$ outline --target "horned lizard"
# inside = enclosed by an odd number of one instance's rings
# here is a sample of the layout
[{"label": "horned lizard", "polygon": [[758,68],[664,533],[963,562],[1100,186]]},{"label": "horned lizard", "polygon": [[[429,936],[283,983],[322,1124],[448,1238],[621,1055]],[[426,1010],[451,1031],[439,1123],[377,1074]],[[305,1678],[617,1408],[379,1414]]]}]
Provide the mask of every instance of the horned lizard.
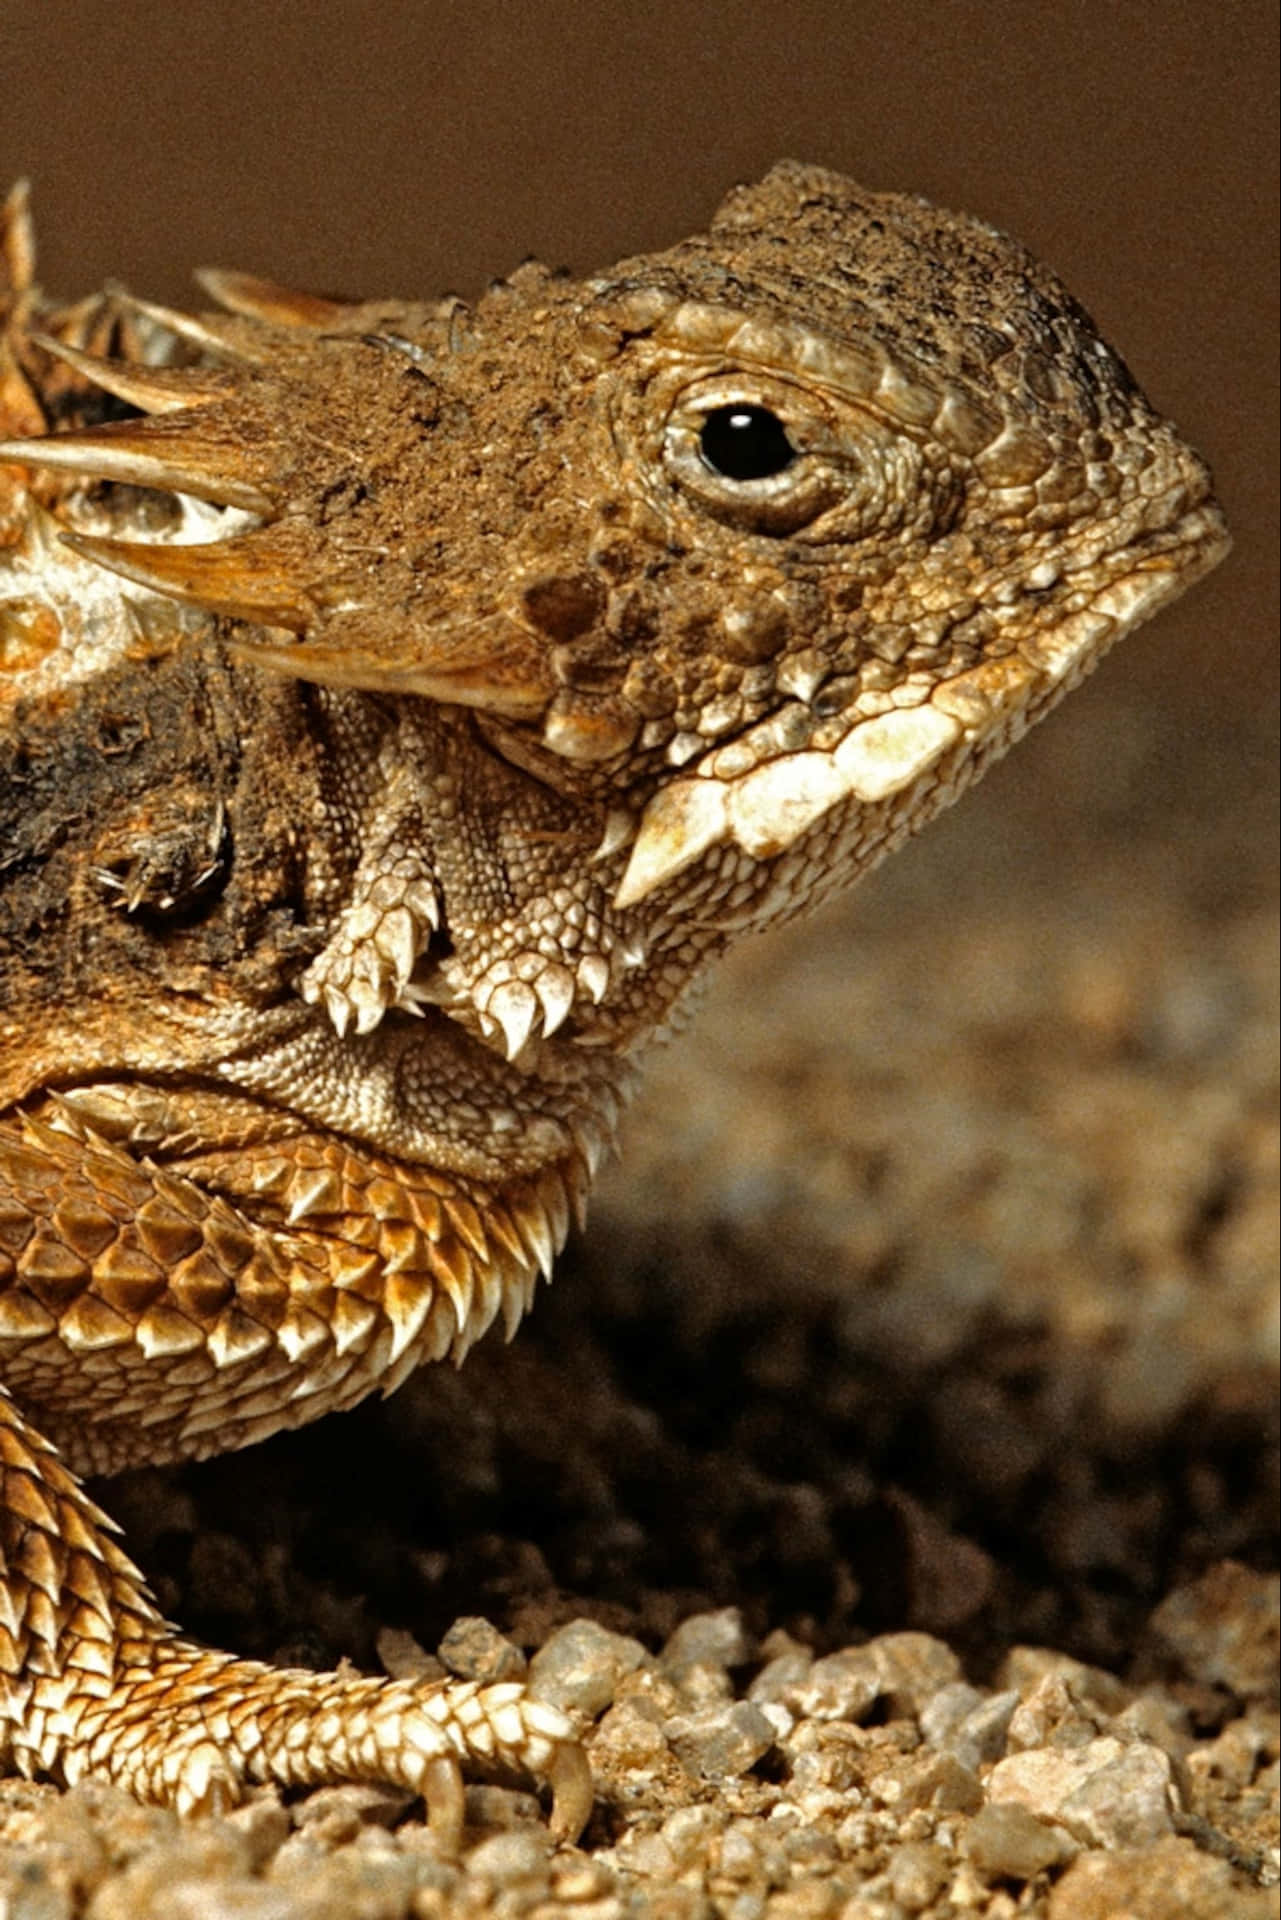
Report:
[{"label": "horned lizard", "polygon": [[77,1475],[228,1450],[395,1386],[424,1361],[460,1357],[497,1318],[511,1333],[581,1209],[644,1049],[677,1022],[694,984],[726,947],[845,888],[958,795],[1132,629],[1218,561],[1228,542],[1207,474],[1054,276],[986,224],[790,162],[727,198],[705,234],[581,281],[527,263],[476,302],[331,301],[228,272],[203,276],[221,311],[196,318],[111,292],[59,306],[38,294],[24,195],[6,204],[0,280],[0,1297],[0,1759],[24,1774],[71,1782],[91,1772],[184,1810],[229,1805],[252,1783],[382,1778],[421,1792],[444,1839],[458,1838],[464,1770],[506,1764],[551,1781],[555,1830],[576,1833],[591,1806],[591,1775],[574,1726],[514,1683],[416,1682],[278,1670],[202,1648],[165,1621]]}]

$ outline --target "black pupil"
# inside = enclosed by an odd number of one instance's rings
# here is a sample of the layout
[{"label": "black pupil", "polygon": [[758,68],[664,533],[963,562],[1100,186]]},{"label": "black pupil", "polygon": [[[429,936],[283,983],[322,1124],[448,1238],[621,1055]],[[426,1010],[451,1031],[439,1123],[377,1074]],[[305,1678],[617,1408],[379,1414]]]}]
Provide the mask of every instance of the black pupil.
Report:
[{"label": "black pupil", "polygon": [[700,437],[701,453],[708,466],[725,478],[736,481],[758,480],[780,473],[795,459],[796,453],[779,418],[766,408],[745,404],[731,404],[716,408],[707,415]]}]

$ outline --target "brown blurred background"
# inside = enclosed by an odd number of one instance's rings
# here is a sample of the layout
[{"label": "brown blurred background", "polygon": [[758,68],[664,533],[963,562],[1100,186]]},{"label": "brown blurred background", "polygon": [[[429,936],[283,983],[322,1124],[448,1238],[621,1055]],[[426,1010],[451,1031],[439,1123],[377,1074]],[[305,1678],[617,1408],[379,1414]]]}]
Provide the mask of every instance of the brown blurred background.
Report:
[{"label": "brown blurred background", "polygon": [[[185,300],[193,264],[235,264],[299,284],[344,292],[469,293],[528,253],[585,270],[699,226],[725,188],[786,154],[828,163],[875,186],[909,188],[988,216],[1052,263],[1089,307],[1155,399],[1213,461],[1238,544],[1226,569],[1120,655],[1063,717],[1037,771],[1012,775],[1033,806],[1091,805],[1090,786],[1110,782],[1096,820],[1141,811],[1158,830],[1163,795],[1174,805],[1173,835],[1209,810],[1234,813],[1251,866],[1272,843],[1277,652],[1274,515],[1276,250],[1274,105],[1275,9],[1267,0],[1139,0],[1031,7],[1008,0],[789,0],[789,4],[502,0],[313,0],[289,7],[134,0],[128,6],[0,0],[0,177],[32,176],[46,286],[69,296],[112,276],[155,298]],[[999,792],[970,804],[1008,815]],[[963,832],[985,834],[982,813]]]}]

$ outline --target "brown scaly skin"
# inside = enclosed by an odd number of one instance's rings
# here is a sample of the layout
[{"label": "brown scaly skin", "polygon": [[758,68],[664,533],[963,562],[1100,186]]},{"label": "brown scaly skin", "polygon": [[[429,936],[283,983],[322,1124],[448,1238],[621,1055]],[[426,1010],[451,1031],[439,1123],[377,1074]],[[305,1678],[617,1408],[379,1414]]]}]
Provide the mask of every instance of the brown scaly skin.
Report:
[{"label": "brown scaly skin", "polygon": [[581,283],[526,265],[476,305],[324,302],[230,274],[205,277],[228,313],[194,321],[108,294],[62,308],[38,296],[22,196],[10,197],[0,260],[0,880],[0,1755],[11,1768],[70,1781],[92,1771],[185,1809],[233,1803],[249,1782],[381,1777],[424,1791],[445,1838],[457,1838],[463,1768],[504,1762],[552,1779],[558,1830],[574,1833],[590,1809],[590,1774],[567,1720],[514,1688],[285,1674],[197,1648],[164,1622],[75,1474],[212,1453],[392,1387],[425,1358],[459,1357],[501,1312],[510,1332],[581,1204],[643,1046],[670,1025],[695,978],[737,936],[799,912],[857,876],[958,794],[1122,634],[1219,560],[1227,541],[1206,474],[1054,278],[986,225],[791,164],[726,200],[708,234]]}]

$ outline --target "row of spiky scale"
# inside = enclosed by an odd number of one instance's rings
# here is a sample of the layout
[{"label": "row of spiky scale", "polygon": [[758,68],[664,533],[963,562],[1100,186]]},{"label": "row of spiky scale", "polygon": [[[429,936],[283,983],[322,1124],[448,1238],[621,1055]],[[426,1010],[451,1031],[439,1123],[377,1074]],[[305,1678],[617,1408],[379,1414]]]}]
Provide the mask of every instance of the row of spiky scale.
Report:
[{"label": "row of spiky scale", "polygon": [[[417,1363],[450,1355],[457,1361],[500,1314],[510,1337],[542,1271],[547,1274],[586,1192],[587,1172],[576,1160],[492,1192],[360,1153],[336,1139],[318,1136],[202,1155],[198,1178],[153,1167],[97,1135],[64,1103],[53,1104],[54,1125],[28,1114],[0,1123],[0,1333],[9,1349],[8,1376],[29,1401],[82,1409],[88,1425],[78,1444],[86,1464],[105,1471],[123,1464],[141,1444],[149,1458],[241,1444],[329,1409],[351,1404],[374,1386],[390,1392]],[[69,1375],[68,1356],[78,1356],[84,1379]]]}]

